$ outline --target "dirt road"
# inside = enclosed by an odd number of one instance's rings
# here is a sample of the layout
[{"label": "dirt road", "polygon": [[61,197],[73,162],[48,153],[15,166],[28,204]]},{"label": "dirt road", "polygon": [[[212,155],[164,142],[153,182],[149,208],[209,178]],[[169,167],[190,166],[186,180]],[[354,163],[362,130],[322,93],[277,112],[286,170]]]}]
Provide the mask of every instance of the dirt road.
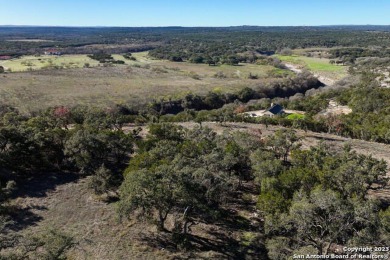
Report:
[{"label": "dirt road", "polygon": [[[351,145],[352,149],[359,153],[367,155],[371,154],[375,158],[385,160],[390,166],[390,145],[380,143],[365,141],[357,139],[353,139],[325,133],[319,133],[310,131],[296,130],[298,136],[302,137],[302,144],[304,149],[316,145],[322,141],[334,148],[342,149],[344,145],[349,144]],[[260,130],[264,137],[274,133],[277,130],[282,129],[285,127],[271,125],[267,127],[266,125],[234,122],[230,122],[222,124],[215,122],[203,122],[201,126],[210,128],[219,134],[223,133],[225,131],[238,131],[257,132]],[[193,128],[200,124],[193,122],[177,123],[185,128]],[[139,127],[132,125],[127,125],[123,129],[126,133]],[[148,131],[146,126],[142,126],[140,136],[147,136]]]},{"label": "dirt road", "polygon": [[[318,80],[325,84],[325,85],[329,86],[333,85],[336,81],[335,80],[328,77],[325,77],[317,73],[318,74],[313,74],[314,76],[318,78]],[[302,72],[302,68],[298,65],[290,63],[284,63],[287,68],[292,71],[296,73],[300,73]]]}]

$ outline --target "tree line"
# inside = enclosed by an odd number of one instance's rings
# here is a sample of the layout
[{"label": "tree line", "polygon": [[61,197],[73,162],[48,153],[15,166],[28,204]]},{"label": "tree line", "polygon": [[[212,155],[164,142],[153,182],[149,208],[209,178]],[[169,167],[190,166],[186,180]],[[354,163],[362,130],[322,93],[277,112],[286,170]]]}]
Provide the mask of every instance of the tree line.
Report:
[{"label": "tree line", "polygon": [[[44,48],[62,48],[66,54],[85,52],[82,54],[88,54],[94,49],[87,46],[96,44],[121,45],[127,45],[126,50],[119,46],[112,48],[113,53],[145,50],[156,49],[153,53],[157,56],[184,58],[195,57],[199,55],[222,58],[222,56],[236,55],[248,51],[253,51],[263,53],[270,53],[287,47],[293,49],[315,47],[355,47],[388,46],[389,40],[387,27],[373,27],[369,29],[376,31],[374,38],[372,33],[361,27],[253,27],[243,26],[245,27],[215,28],[186,28],[182,27],[142,28],[74,28],[52,27],[2,27],[0,34],[0,42],[2,46],[0,55],[21,55],[41,53]],[[36,39],[49,40],[43,42],[9,41],[9,40]]]}]

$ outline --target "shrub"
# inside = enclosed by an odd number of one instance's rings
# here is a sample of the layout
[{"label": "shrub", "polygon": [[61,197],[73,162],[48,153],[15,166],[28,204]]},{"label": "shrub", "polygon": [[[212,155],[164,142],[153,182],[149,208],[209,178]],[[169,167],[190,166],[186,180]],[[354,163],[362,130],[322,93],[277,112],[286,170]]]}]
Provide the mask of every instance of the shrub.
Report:
[{"label": "shrub", "polygon": [[105,193],[109,191],[113,186],[112,176],[112,172],[103,165],[98,169],[96,170],[90,181],[89,186],[94,192],[95,194],[100,195]]}]

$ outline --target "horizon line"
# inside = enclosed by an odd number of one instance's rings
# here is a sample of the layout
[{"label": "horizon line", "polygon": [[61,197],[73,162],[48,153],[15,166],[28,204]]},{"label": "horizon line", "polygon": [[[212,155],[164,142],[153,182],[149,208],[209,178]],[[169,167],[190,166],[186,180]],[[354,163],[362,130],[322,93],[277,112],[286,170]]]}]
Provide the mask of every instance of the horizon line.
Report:
[{"label": "horizon line", "polygon": [[193,26],[171,25],[167,25],[157,26],[153,25],[149,26],[131,26],[109,25],[26,25],[4,24],[0,24],[0,27],[55,27],[78,28],[176,28],[218,28],[241,27],[318,27],[341,26],[390,26],[390,24],[334,24],[312,25],[235,25],[213,26]]}]

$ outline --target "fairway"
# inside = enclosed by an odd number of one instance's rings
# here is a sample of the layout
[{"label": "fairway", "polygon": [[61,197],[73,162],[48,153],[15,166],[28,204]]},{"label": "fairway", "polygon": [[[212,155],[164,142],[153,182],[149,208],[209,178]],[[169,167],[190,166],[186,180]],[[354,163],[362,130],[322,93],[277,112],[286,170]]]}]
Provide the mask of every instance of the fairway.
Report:
[{"label": "fairway", "polygon": [[317,58],[302,56],[294,55],[290,56],[280,55],[274,55],[279,59],[284,62],[295,64],[307,69],[311,71],[316,74],[334,79],[335,80],[339,80],[347,75],[347,67],[338,65],[330,64],[329,62],[330,60],[326,58]]}]

